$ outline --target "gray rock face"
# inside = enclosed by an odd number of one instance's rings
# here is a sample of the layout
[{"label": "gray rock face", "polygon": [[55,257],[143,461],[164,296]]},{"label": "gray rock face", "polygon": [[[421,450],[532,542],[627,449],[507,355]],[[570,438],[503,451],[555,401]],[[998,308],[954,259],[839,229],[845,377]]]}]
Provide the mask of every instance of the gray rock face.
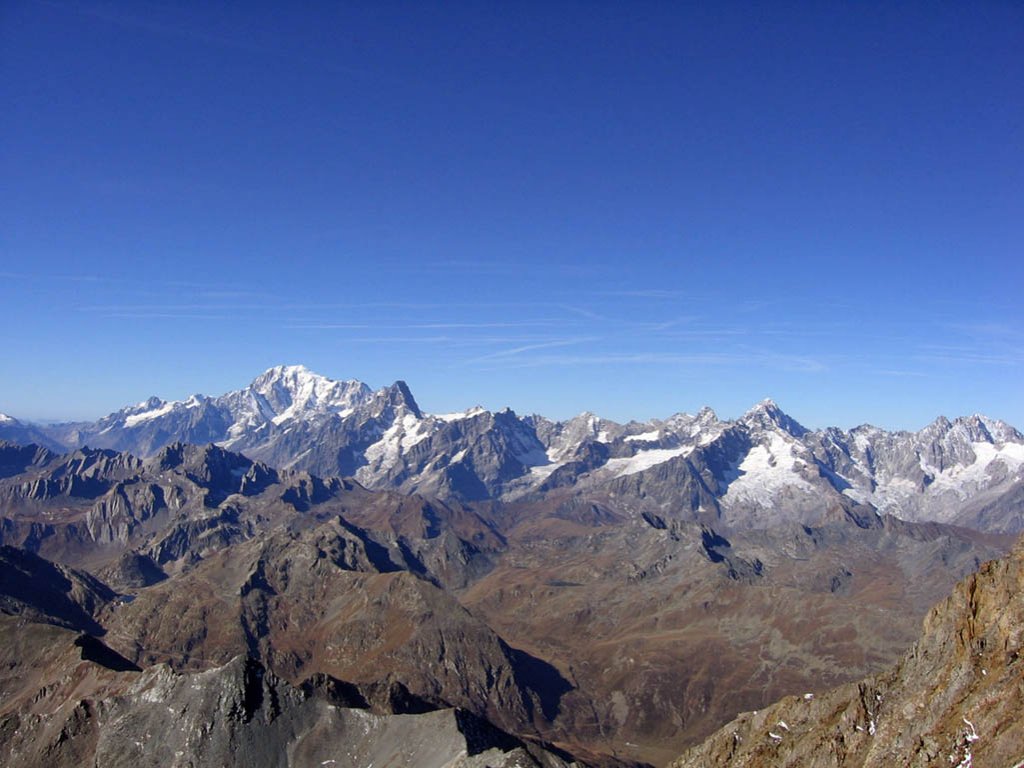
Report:
[{"label": "gray rock face", "polygon": [[[559,767],[568,765],[560,756],[539,746],[524,743],[462,710],[446,709],[418,714],[385,714],[333,704],[313,686],[294,687],[276,677],[257,662],[241,656],[222,666],[199,673],[179,674],[162,665],[113,679],[107,686],[120,691],[102,700],[82,699],[75,707],[65,706],[50,717],[13,716],[0,724],[0,753],[21,765],[69,766],[86,764],[130,768],[145,766],[242,765],[269,768],[281,765],[363,767],[370,765],[405,767],[447,766],[468,768]],[[50,719],[64,715],[64,722],[55,735]]]}]

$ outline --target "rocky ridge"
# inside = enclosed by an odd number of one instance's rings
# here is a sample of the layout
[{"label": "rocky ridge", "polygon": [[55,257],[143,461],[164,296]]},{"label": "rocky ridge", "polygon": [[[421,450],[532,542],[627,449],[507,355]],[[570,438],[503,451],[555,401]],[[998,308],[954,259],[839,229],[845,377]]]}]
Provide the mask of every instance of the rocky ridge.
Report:
[{"label": "rocky ridge", "polygon": [[807,768],[906,766],[1017,766],[1024,760],[1024,658],[1024,538],[1005,559],[989,562],[957,585],[950,597],[935,606],[925,617],[921,638],[894,667],[874,676],[823,693],[792,696],[760,711],[745,713],[672,763],[673,768],[799,766]]},{"label": "rocky ridge", "polygon": [[245,388],[216,398],[195,395],[183,401],[147,400],[92,423],[34,427],[50,446],[109,448],[148,457],[172,442],[217,444],[279,469],[300,469],[323,476],[352,476],[369,488],[468,501],[528,499],[553,492],[571,492],[581,499],[632,496],[636,514],[663,515],[668,509],[676,518],[758,528],[775,524],[781,508],[789,518],[817,523],[822,498],[856,516],[876,510],[909,520],[945,522],[1007,532],[1024,531],[1024,436],[1007,424],[978,415],[948,420],[942,417],[918,432],[889,432],[876,428],[807,430],[769,399],[734,421],[720,421],[711,410],[622,425],[586,413],[564,422],[475,408],[452,414],[424,414],[404,381],[376,391],[357,381],[334,381],[299,366],[280,366],[267,370]]}]

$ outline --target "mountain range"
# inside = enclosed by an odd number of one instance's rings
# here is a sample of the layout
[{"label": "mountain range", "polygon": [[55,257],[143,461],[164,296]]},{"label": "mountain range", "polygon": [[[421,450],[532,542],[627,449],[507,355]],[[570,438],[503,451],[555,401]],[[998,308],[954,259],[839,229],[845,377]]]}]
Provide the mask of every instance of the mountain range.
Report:
[{"label": "mountain range", "polygon": [[[144,764],[256,761],[255,755],[302,755],[301,764],[544,765],[644,766],[665,764],[746,710],[761,710],[782,697],[812,692],[824,703],[829,688],[876,675],[902,659],[931,606],[984,562],[1007,553],[1021,526],[1024,440],[1010,425],[980,416],[938,420],[918,433],[805,428],[768,400],[729,422],[708,411],[620,425],[586,413],[564,422],[474,408],[455,414],[425,415],[403,382],[375,391],[356,381],[334,382],[296,366],[273,368],[237,392],[170,403],[153,398],[92,423],[38,425],[0,418],[0,534],[0,761],[33,765],[70,765],[115,759]],[[165,754],[135,750],[169,707],[183,722]],[[711,743],[688,764],[716,764],[723,751]],[[329,744],[357,733],[347,754],[330,753]]]},{"label": "mountain range", "polygon": [[662,420],[617,424],[586,412],[564,422],[477,407],[451,414],[423,414],[404,381],[376,391],[356,380],[334,381],[299,366],[279,366],[262,373],[246,387],[218,397],[195,395],[183,401],[147,400],[90,423],[32,425],[2,416],[0,439],[41,445],[60,451],[85,447],[108,448],[147,458],[171,443],[215,444],[280,469],[299,469],[323,476],[351,476],[366,487],[464,501],[512,501],[554,495],[569,504],[629,497],[632,513],[743,527],[771,525],[782,513],[789,519],[816,523],[825,505],[858,516],[878,511],[913,521],[935,521],[1005,532],[1024,531],[1024,436],[1006,423],[978,415],[949,420],[942,416],[918,432],[890,432],[873,426],[808,430],[767,399],[733,422],[721,420],[707,407],[694,415],[679,413]]}]

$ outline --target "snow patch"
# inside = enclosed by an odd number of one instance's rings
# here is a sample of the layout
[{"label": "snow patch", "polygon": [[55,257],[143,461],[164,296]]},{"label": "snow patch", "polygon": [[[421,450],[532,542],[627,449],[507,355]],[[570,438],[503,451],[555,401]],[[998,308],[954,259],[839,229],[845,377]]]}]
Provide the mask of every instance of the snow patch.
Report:
[{"label": "snow patch", "polygon": [[727,478],[729,482],[724,498],[766,504],[778,493],[786,489],[812,491],[814,487],[798,473],[798,460],[794,452],[794,445],[778,432],[769,432],[768,443],[754,446],[733,472]]},{"label": "snow patch", "polygon": [[132,414],[125,418],[125,426],[130,427],[161,417],[172,412],[179,403],[173,402],[168,402],[157,408],[140,413]]},{"label": "snow patch", "polygon": [[610,459],[603,467],[612,472],[613,476],[618,477],[634,474],[658,465],[677,457],[688,455],[693,449],[692,445],[668,449],[653,449],[639,452],[631,457]]},{"label": "snow patch", "polygon": [[650,442],[659,440],[660,432],[659,430],[652,431],[636,435],[628,436],[624,438],[626,442],[637,441],[645,441]]},{"label": "snow patch", "polygon": [[476,416],[485,412],[484,408],[480,406],[475,406],[467,410],[459,412],[442,414],[430,414],[431,418],[445,422],[452,422],[462,420]]},{"label": "snow patch", "polygon": [[856,502],[861,504],[870,503],[872,499],[870,494],[855,488],[851,487],[843,490],[842,494],[852,499]]},{"label": "snow patch", "polygon": [[989,481],[996,463],[1002,464],[1008,474],[1016,474],[1024,465],[1024,445],[1016,443],[1006,443],[999,447],[987,442],[974,442],[971,446],[976,458],[972,464],[964,466],[956,466],[937,474],[929,489],[930,492],[950,490],[965,499],[974,488]]},{"label": "snow patch", "polygon": [[368,464],[357,472],[357,476],[368,474],[362,471],[367,468],[373,471],[386,470],[396,465],[400,460],[402,453],[429,436],[429,431],[421,429],[422,422],[413,413],[406,413],[401,420],[397,420],[382,434],[381,439],[367,448],[364,454]]},{"label": "snow patch", "polygon": [[429,431],[423,428],[423,422],[418,419],[414,414],[408,413],[403,416],[402,422],[402,426],[405,432],[401,439],[401,450],[406,451],[423,440],[429,437]]}]

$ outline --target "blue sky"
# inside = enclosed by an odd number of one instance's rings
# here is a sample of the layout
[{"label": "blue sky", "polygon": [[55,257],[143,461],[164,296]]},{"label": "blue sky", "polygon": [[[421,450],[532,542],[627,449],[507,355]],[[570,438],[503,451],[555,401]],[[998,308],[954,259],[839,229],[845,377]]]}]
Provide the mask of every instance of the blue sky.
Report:
[{"label": "blue sky", "polygon": [[425,410],[443,412],[478,404],[565,417],[586,409],[621,421],[710,406],[730,418],[767,395],[808,426],[875,424],[915,430],[941,414],[985,413],[1024,427],[1024,259],[1024,7],[1017,3],[445,3],[186,3],[7,0],[0,9],[0,409],[21,418],[94,418],[152,394],[167,398],[234,390],[274,363],[302,363],[333,378],[357,378],[377,387],[405,378]]}]

